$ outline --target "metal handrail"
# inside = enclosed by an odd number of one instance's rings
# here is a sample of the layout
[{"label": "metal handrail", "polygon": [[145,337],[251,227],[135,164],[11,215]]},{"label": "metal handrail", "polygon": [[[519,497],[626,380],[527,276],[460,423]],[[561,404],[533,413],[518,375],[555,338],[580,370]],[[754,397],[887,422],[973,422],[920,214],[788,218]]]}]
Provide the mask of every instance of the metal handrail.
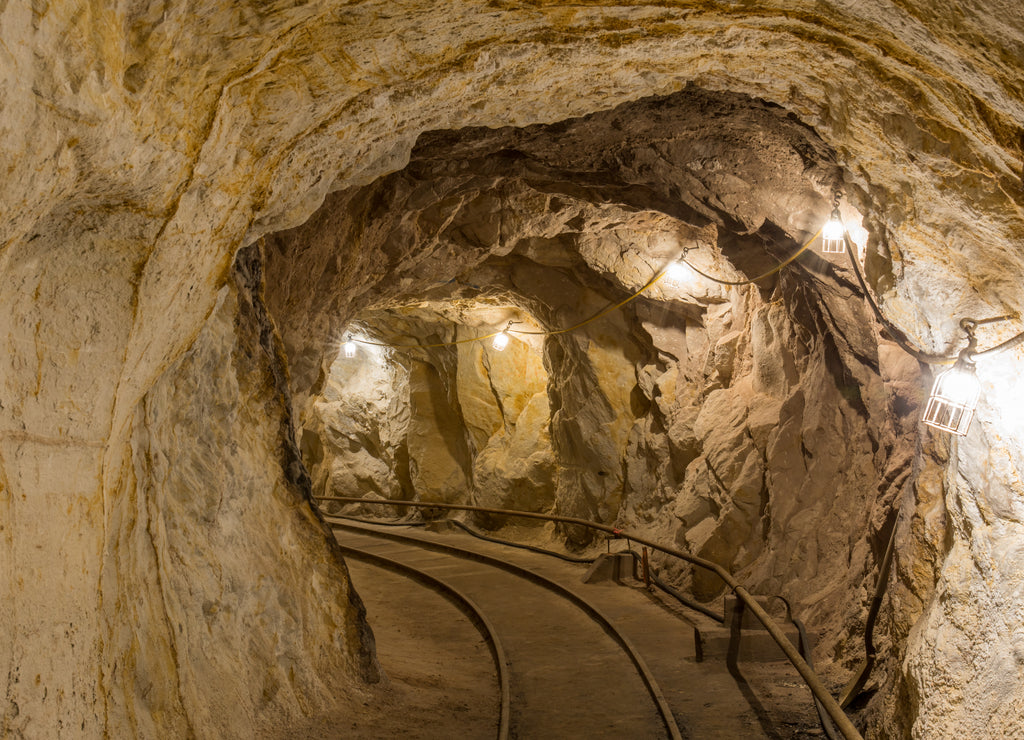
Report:
[{"label": "metal handrail", "polygon": [[346,503],[456,510],[550,521],[581,526],[632,540],[640,544],[713,572],[718,576],[755,616],[769,633],[801,676],[812,693],[821,703],[846,740],[863,740],[862,736],[819,677],[814,672],[779,626],[749,592],[732,575],[719,564],[679,550],[661,545],[635,533],[584,519],[531,512],[456,504],[421,502],[337,496],[318,496],[318,501],[337,501]]}]

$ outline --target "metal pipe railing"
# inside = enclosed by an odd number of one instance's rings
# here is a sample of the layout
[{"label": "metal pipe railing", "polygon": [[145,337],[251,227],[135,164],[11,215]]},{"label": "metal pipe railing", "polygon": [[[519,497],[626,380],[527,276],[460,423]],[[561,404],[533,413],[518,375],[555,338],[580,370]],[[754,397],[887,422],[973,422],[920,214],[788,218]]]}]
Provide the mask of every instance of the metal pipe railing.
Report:
[{"label": "metal pipe railing", "polygon": [[860,733],[821,680],[803,658],[797,649],[771,617],[746,589],[721,565],[674,548],[663,546],[635,533],[584,519],[531,512],[455,504],[406,501],[337,496],[317,496],[318,501],[337,501],[345,503],[456,510],[541,520],[581,526],[631,540],[715,573],[757,618],[769,633],[801,676],[814,696],[818,699],[846,740],[863,740]]}]

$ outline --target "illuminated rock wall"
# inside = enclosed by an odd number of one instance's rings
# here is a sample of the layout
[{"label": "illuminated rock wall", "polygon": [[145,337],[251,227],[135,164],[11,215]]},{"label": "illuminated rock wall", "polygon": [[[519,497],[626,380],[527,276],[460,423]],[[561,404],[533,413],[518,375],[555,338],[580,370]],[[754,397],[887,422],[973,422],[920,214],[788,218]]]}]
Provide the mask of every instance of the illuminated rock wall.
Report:
[{"label": "illuminated rock wall", "polygon": [[[1017,4],[994,0],[973,4],[867,2],[634,4],[313,2],[81,3],[0,3],[0,207],[0,677],[0,732],[17,737],[120,736],[150,725],[172,733],[189,712],[195,734],[217,734],[207,715],[172,697],[156,662],[146,662],[131,679],[118,652],[131,632],[139,655],[167,656],[167,623],[134,610],[124,597],[146,557],[127,527],[140,500],[171,503],[163,481],[143,496],[135,471],[146,426],[157,440],[170,432],[144,417],[143,399],[175,372],[216,314],[237,251],[262,235],[304,223],[329,194],[364,185],[403,167],[422,131],[554,122],[691,85],[764,99],[815,130],[836,153],[849,196],[873,234],[867,269],[891,316],[930,350],[942,350],[956,338],[955,318],[1019,310],[1024,266],[1020,141],[1024,110],[1020,70],[1024,47]],[[1016,713],[996,709],[989,696],[1019,703],[1024,687],[1007,662],[1015,652],[1020,599],[1016,552],[1022,433],[1006,409],[1023,395],[1015,365],[1006,358],[978,366],[988,400],[970,437],[951,453],[945,440],[924,437],[902,511],[900,553],[888,632],[897,644],[873,718],[882,736],[1006,735]],[[487,257],[493,240],[466,231],[467,242],[488,242],[476,256],[407,237],[361,253],[345,240],[359,230],[359,203],[339,214],[334,247],[304,261],[296,249],[275,262],[274,280],[306,287],[274,305],[302,410],[335,326],[312,306],[324,290],[339,295],[335,322],[384,295],[399,296]],[[635,450],[662,443],[660,428],[622,433],[613,425],[607,438]],[[207,662],[234,661],[232,641],[197,632]],[[570,492],[586,511],[603,483],[581,473]],[[215,456],[228,468],[251,455],[222,433]],[[257,530],[248,544],[264,558],[281,547],[276,531]],[[288,460],[277,455],[260,474],[268,501]],[[211,528],[198,527],[192,547],[220,560]],[[850,547],[866,562],[878,543],[853,530]],[[433,233],[446,216],[442,207],[406,228]],[[402,266],[413,252],[431,258],[403,285]],[[667,443],[694,452],[685,424]],[[218,589],[228,571],[212,568],[203,589]],[[277,428],[277,419],[246,436],[253,445]],[[729,201],[725,171],[713,198]],[[236,678],[263,682],[263,665]],[[361,682],[354,665],[346,672],[354,693]],[[315,561],[318,544],[295,545]],[[316,662],[309,645],[295,661]],[[133,681],[142,694],[122,700]],[[815,209],[794,232],[823,215]],[[668,193],[678,204],[690,189]],[[351,607],[339,623],[355,624]]]},{"label": "illuminated rock wall", "polygon": [[[490,342],[456,344],[448,348],[422,349],[415,345],[387,349],[360,343],[356,358],[335,357],[321,394],[315,400],[302,434],[307,441],[306,461],[314,476],[314,490],[323,495],[356,495],[535,509],[552,503],[556,477],[548,430],[550,418],[545,373],[537,345],[515,339],[502,351],[493,350]],[[474,327],[454,335],[450,321],[429,312],[420,321],[403,320],[404,341],[425,337],[483,335],[485,331]],[[377,333],[393,332],[399,327],[378,315]]]},{"label": "illuminated rock wall", "polygon": [[[870,316],[847,289],[817,292],[798,270],[764,292],[752,287],[729,289],[700,281],[679,288],[662,283],[634,303],[574,331],[542,339],[546,374],[526,373],[515,357],[523,345],[515,339],[506,353],[495,353],[486,341],[415,353],[420,380],[396,363],[397,373],[376,372],[390,364],[372,356],[336,360],[306,432],[312,436],[345,431],[309,464],[328,492],[497,505],[583,517],[643,530],[732,569],[759,592],[785,594],[822,639],[822,658],[848,664],[859,649],[864,600],[879,538],[912,465],[914,416],[921,394],[917,365],[872,336]],[[618,236],[598,245],[600,230],[566,238],[585,243],[590,264],[579,256],[572,272],[545,268],[513,249],[514,270],[501,261],[465,275],[465,281],[490,291],[519,292],[521,303],[571,325],[573,317],[592,314],[616,296],[599,296],[581,283],[599,281],[591,266],[618,265],[613,281],[626,282],[642,262],[631,262],[620,248],[637,249],[637,242],[620,238],[653,215],[618,212],[621,221],[601,225]],[[455,333],[441,323],[398,326],[385,310],[368,320],[381,335],[427,344],[485,333],[480,327]],[[700,599],[720,595],[721,582],[697,570],[690,585]],[[413,476],[403,485],[402,454],[373,452],[383,438],[404,444]],[[723,269],[730,263],[706,242],[696,257]],[[401,412],[365,414],[371,398],[385,398]],[[544,411],[520,434],[523,410],[539,401]],[[515,233],[513,242],[536,246],[528,233]],[[517,204],[524,223],[538,223],[542,214],[526,214]],[[429,461],[430,477],[418,473],[420,460]],[[303,240],[315,244],[318,236],[303,231]],[[506,445],[510,425],[519,439]],[[525,407],[514,396],[533,398]]]},{"label": "illuminated rock wall", "polygon": [[[700,279],[681,287],[661,283],[630,305],[578,330],[544,339],[555,496],[520,499],[519,508],[552,511],[635,527],[727,566],[758,592],[784,594],[820,638],[818,664],[838,686],[861,659],[863,620],[889,530],[902,508],[899,541],[919,558],[917,592],[930,599],[939,537],[934,529],[911,535],[915,470],[939,453],[915,454],[918,411],[928,379],[914,360],[879,333],[844,258],[828,264],[810,252],[783,278],[736,290]],[[421,239],[431,250],[409,253],[394,266],[398,278],[360,296],[361,305],[377,305],[378,331],[388,334],[387,309],[445,293],[464,303],[490,295],[508,296],[550,327],[569,326],[641,286],[663,261],[689,246],[694,263],[727,280],[760,273],[811,235],[802,228],[829,190],[830,152],[755,103],[690,93],[552,127],[432,136],[417,149],[408,168],[369,187],[338,193],[308,225],[273,239],[271,271],[346,253],[331,237],[340,229],[363,258],[410,239]],[[460,392],[471,401],[502,377],[493,371],[485,385],[445,384],[443,424],[422,403],[413,415],[425,415],[417,457],[438,457],[450,440],[480,437],[480,422],[460,424]],[[282,317],[286,341],[300,346],[305,325],[331,326],[334,333],[353,315],[350,294],[321,291],[314,300],[296,289],[309,311],[291,312],[288,284],[278,284],[270,300]],[[889,733],[905,731],[918,703],[893,651],[874,678],[894,684],[881,693],[869,720]],[[457,484],[407,486],[401,493],[430,500],[501,501],[501,477],[473,479],[467,463],[451,463]],[[465,351],[427,355],[431,377],[447,377],[465,361]],[[904,637],[911,621],[892,614],[875,637],[883,645]],[[722,592],[716,578],[679,573],[701,599]],[[432,342],[456,338],[431,327],[399,330],[404,341]],[[686,206],[670,215],[642,209],[645,203],[667,207],[673,185]],[[700,168],[672,168],[672,162],[693,162],[692,150],[701,151]],[[775,199],[756,193],[757,182],[772,182]],[[757,225],[755,236],[729,231],[744,222]],[[495,450],[486,458],[512,460],[509,450]],[[618,153],[594,164],[593,151]],[[658,149],[673,150],[676,160],[651,154]],[[723,181],[717,173],[726,165],[736,174]],[[637,163],[665,162],[653,171]],[[438,262],[437,253],[463,253]]]},{"label": "illuminated rock wall", "polygon": [[218,305],[191,348],[143,397],[131,434],[132,457],[121,476],[125,489],[115,498],[111,518],[117,528],[110,556],[117,575],[104,582],[104,595],[131,616],[127,622],[110,619],[103,646],[111,671],[105,681],[108,716],[136,736],[188,735],[200,728],[219,737],[281,737],[304,718],[355,703],[360,683],[378,680],[372,640],[361,602],[350,586],[341,555],[308,501],[309,488],[290,424],[284,360],[261,300],[262,279],[257,249],[242,252],[232,283],[222,289]]}]

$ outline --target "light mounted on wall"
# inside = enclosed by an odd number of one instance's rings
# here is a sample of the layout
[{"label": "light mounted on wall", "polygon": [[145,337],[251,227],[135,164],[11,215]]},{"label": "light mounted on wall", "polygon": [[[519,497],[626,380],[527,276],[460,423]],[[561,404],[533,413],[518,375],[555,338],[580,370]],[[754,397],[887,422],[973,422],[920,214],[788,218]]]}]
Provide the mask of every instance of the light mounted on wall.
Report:
[{"label": "light mounted on wall", "polygon": [[496,351],[503,351],[507,346],[509,342],[509,336],[507,333],[513,323],[511,319],[506,326],[505,329],[495,335],[493,339],[492,346]]},{"label": "light mounted on wall", "polygon": [[839,210],[839,206],[841,194],[839,191],[834,191],[833,210],[829,219],[822,228],[822,252],[840,254],[846,252],[845,228]]},{"label": "light mounted on wall", "polygon": [[922,419],[925,424],[962,436],[967,433],[980,397],[981,385],[975,373],[975,366],[971,356],[977,345],[974,330],[977,323],[969,319],[961,320],[961,327],[968,333],[968,346],[961,351],[953,367],[937,375]]},{"label": "light mounted on wall", "polygon": [[[793,262],[813,245],[817,238],[817,234],[789,257],[764,273],[751,278],[736,280],[723,280],[703,271],[686,261],[686,255],[690,248],[684,248],[680,257],[658,272],[642,286],[624,299],[613,302],[584,319],[564,328],[539,330],[510,330],[515,321],[509,321],[506,327],[501,331],[480,336],[428,344],[399,344],[391,343],[383,344],[365,339],[349,339],[345,346],[345,357],[354,356],[354,343],[383,346],[390,348],[420,349],[438,347],[446,347],[491,339],[493,350],[502,351],[507,347],[510,339],[509,333],[540,336],[553,336],[575,331],[621,308],[642,295],[660,280],[683,286],[700,278],[726,286],[737,286],[755,283],[776,274]],[[351,344],[353,354],[349,354]]]},{"label": "light mounted on wall", "polygon": [[[923,423],[959,435],[967,434],[980,398],[980,384],[974,372],[974,361],[978,358],[999,352],[1024,343],[1024,331],[996,346],[980,351],[976,349],[974,330],[978,325],[1020,318],[1016,313],[984,320],[964,319],[960,324],[968,336],[968,346],[956,357],[934,355],[917,349],[906,334],[885,317],[862,273],[854,243],[842,221],[839,206],[842,192],[834,190],[832,215],[820,231],[823,253],[848,254],[852,268],[863,294],[881,325],[902,349],[923,363],[948,365],[955,360],[954,366],[936,378],[924,414]],[[342,347],[346,358],[356,356],[356,342],[384,347],[416,349],[452,346],[491,339],[494,351],[502,351],[509,345],[510,333],[543,336],[553,336],[575,331],[626,305],[643,294],[660,279],[678,285],[685,285],[698,277],[725,286],[740,286],[752,284],[777,274],[811,248],[818,238],[816,233],[799,249],[770,269],[754,277],[731,280],[723,279],[704,271],[687,261],[686,257],[691,248],[684,248],[681,255],[658,272],[645,284],[623,300],[613,302],[586,318],[563,328],[553,328],[536,331],[510,329],[515,322],[510,320],[499,332],[429,344],[381,344],[377,342],[349,337]]]},{"label": "light mounted on wall", "polygon": [[[961,436],[966,435],[974,416],[981,394],[980,382],[975,374],[974,360],[979,357],[1003,351],[1024,342],[1024,331],[998,345],[978,352],[975,330],[978,325],[1020,318],[1018,314],[1008,314],[983,320],[964,318],[959,324],[968,336],[968,344],[955,359],[953,367],[936,377],[922,419],[925,424]],[[834,194],[832,215],[822,230],[822,251],[828,253],[847,253],[854,273],[865,297],[879,322],[902,349],[920,361],[929,364],[947,364],[954,358],[932,355],[915,348],[903,331],[887,319],[873,296],[861,271],[851,237],[840,219],[839,208],[841,193],[837,190]],[[835,244],[835,230],[838,230],[840,244]]]},{"label": "light mounted on wall", "polygon": [[929,425],[962,436],[966,434],[972,420],[980,398],[981,386],[974,369],[977,358],[998,353],[1024,343],[1024,331],[993,347],[978,351],[975,330],[978,325],[1015,319],[1019,319],[1019,314],[1015,313],[983,320],[963,319],[959,324],[968,336],[968,345],[959,354],[953,367],[936,377],[922,421]]},{"label": "light mounted on wall", "polygon": [[672,261],[665,269],[664,274],[665,281],[677,286],[682,286],[693,281],[697,276],[691,266],[680,260]]}]

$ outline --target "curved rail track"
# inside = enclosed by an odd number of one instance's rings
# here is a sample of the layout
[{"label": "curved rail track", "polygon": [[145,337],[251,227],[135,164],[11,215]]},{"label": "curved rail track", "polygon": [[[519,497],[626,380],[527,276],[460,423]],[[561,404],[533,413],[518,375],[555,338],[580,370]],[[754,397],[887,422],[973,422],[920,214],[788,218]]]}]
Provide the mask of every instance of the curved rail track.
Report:
[{"label": "curved rail track", "polygon": [[[847,740],[863,740],[857,728],[810,664],[802,628],[800,649],[786,635],[781,627],[750,592],[727,570],[713,561],[653,541],[648,537],[598,522],[560,515],[518,510],[498,509],[465,504],[388,500],[369,500],[358,497],[338,496],[319,496],[316,500],[358,504],[372,504],[442,510],[453,510],[544,521],[578,526],[626,540],[714,573],[719,577],[738,600],[733,616],[732,630],[738,647],[743,612],[748,611],[760,623],[800,676],[813,696],[813,701],[821,721],[822,730],[831,738],[836,738],[837,729]],[[734,654],[729,660],[732,669],[736,669]],[[697,611],[708,613],[705,609],[697,607]]]},{"label": "curved rail track", "polygon": [[439,594],[455,606],[476,627],[488,648],[492,658],[498,686],[499,706],[497,725],[497,740],[505,740],[509,737],[511,697],[508,666],[509,662],[498,632],[482,610],[468,597],[451,585],[423,570],[396,559],[346,544],[339,543],[346,556],[378,566],[413,580]]},{"label": "curved rail track", "polygon": [[379,564],[445,594],[473,622],[487,642],[495,663],[501,700],[496,737],[665,737],[682,740],[682,735],[665,696],[640,652],[600,607],[555,580],[504,559],[476,551],[328,517],[346,556]]}]

